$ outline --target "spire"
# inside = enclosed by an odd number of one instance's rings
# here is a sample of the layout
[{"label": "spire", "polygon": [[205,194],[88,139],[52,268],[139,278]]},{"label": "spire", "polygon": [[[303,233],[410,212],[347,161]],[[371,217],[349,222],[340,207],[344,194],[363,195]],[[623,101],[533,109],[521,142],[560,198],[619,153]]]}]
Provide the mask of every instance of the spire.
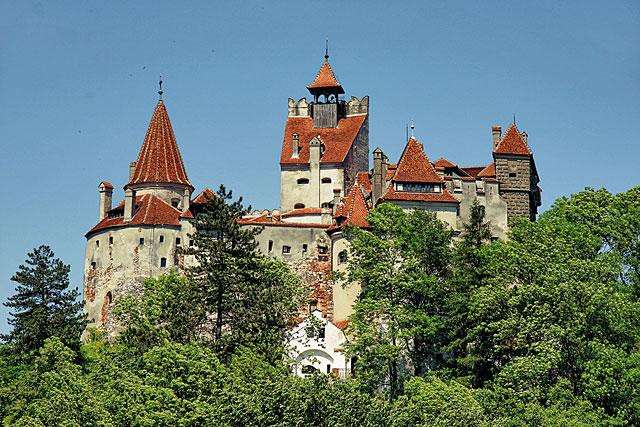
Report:
[{"label": "spire", "polygon": [[307,86],[308,90],[313,94],[345,94],[344,90],[338,81],[328,61],[329,56],[328,53],[328,39],[326,39],[325,54],[325,59],[313,82]]},{"label": "spire", "polygon": [[523,138],[514,121],[499,142],[494,150],[494,154],[500,154],[523,155],[527,156],[531,154],[530,150],[527,143]]},{"label": "spire", "polygon": [[[188,178],[170,121],[167,110],[161,98],[157,103],[136,163],[135,170],[128,185],[137,184],[179,184],[189,186],[193,191],[193,187]],[[162,96],[161,86],[158,94]]]},{"label": "spire", "polygon": [[162,79],[162,75],[160,75],[159,80],[159,89],[158,93],[159,95],[159,100],[162,100],[163,91],[162,88],[162,83],[163,83]]}]

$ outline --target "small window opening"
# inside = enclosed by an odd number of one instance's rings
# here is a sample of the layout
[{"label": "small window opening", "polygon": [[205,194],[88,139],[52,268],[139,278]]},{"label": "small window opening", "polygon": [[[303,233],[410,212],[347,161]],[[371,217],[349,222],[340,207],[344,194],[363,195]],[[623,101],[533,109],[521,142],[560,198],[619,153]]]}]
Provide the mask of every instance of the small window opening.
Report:
[{"label": "small window opening", "polygon": [[330,183],[332,182],[331,178],[327,177],[323,178],[322,178],[321,182],[324,183]]},{"label": "small window opening", "polygon": [[338,260],[340,264],[346,263],[348,257],[347,252],[346,250],[342,250],[338,255]]},{"label": "small window opening", "polygon": [[111,304],[113,300],[111,291],[108,291],[106,295],[106,299],[108,304]]},{"label": "small window opening", "polygon": [[139,241],[139,245],[144,245],[144,238],[140,238]]},{"label": "small window opening", "polygon": [[317,332],[319,333],[318,336],[319,339],[324,339],[325,337],[325,326],[324,326]]},{"label": "small window opening", "polygon": [[91,269],[94,270],[96,269],[96,262],[91,262]]},{"label": "small window opening", "polygon": [[175,208],[178,208],[180,200],[178,199],[172,199],[171,202],[171,206]]},{"label": "small window opening", "polygon": [[166,267],[167,261],[167,259],[163,257],[160,260],[160,267]]},{"label": "small window opening", "polygon": [[291,250],[291,247],[286,245],[283,245],[282,249],[282,253],[285,254],[290,254]]},{"label": "small window opening", "polygon": [[326,366],[326,372],[327,374],[331,373],[331,366],[332,365],[328,364]]},{"label": "small window opening", "polygon": [[159,238],[159,242],[162,243],[164,242],[164,237],[162,234]]},{"label": "small window opening", "polygon": [[194,246],[194,240],[192,239],[190,240],[189,241],[189,245],[190,247]]},{"label": "small window opening", "polygon": [[181,239],[180,237],[176,237],[175,241],[177,246],[181,244]]},{"label": "small window opening", "polygon": [[297,184],[309,184],[309,179],[305,178],[300,178],[297,180]]},{"label": "small window opening", "polygon": [[515,178],[517,175],[517,173],[515,172],[510,172],[509,175],[510,178]]},{"label": "small window opening", "polygon": [[271,240],[269,240],[268,245],[268,251],[270,254],[273,250],[273,241]]},{"label": "small window opening", "polygon": [[294,209],[301,209],[305,208],[305,205],[302,203],[297,203],[294,205]]},{"label": "small window opening", "polygon": [[96,246],[99,247],[99,242],[100,244],[99,240],[96,240]]},{"label": "small window opening", "polygon": [[109,245],[113,245],[113,242],[114,240],[112,236],[110,236],[109,239]]},{"label": "small window opening", "polygon": [[309,375],[307,374],[311,374],[317,371],[317,368],[316,368],[311,365],[306,365],[302,367],[302,374]]},{"label": "small window opening", "polygon": [[327,246],[318,246],[318,253],[321,254],[326,254],[328,253],[328,249]]},{"label": "small window opening", "polygon": [[302,252],[305,253],[308,251],[308,246],[307,244],[303,244],[302,247]]}]

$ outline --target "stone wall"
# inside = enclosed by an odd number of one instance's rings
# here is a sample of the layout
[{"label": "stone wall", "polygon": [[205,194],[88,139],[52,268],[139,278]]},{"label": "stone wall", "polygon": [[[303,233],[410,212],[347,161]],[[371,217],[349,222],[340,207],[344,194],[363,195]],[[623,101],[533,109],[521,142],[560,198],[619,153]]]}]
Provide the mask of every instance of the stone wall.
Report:
[{"label": "stone wall", "polygon": [[367,116],[360,129],[345,160],[344,167],[344,188],[338,187],[332,187],[335,188],[341,188],[343,191],[342,196],[347,195],[350,191],[357,178],[357,174],[360,172],[369,170],[369,118]]},{"label": "stone wall", "polygon": [[519,156],[500,156],[494,155],[496,170],[496,177],[499,182],[500,188],[500,194],[502,198],[507,204],[507,212],[508,220],[511,221],[515,218],[520,217],[531,219],[535,219],[535,208],[531,202],[531,195],[534,189],[532,183],[531,161],[529,157]]}]

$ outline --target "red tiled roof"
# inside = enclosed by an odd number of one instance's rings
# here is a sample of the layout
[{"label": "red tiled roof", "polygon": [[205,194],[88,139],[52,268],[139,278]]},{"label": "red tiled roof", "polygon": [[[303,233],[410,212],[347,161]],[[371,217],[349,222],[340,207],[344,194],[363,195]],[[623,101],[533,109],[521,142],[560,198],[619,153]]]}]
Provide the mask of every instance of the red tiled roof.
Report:
[{"label": "red tiled roof", "polygon": [[[314,128],[312,118],[308,117],[289,117],[286,124],[281,154],[280,164],[304,164],[309,162],[309,143],[314,137],[319,136],[325,147],[324,155],[322,155],[321,162],[333,162],[338,163],[344,161],[367,116],[364,114],[351,116],[340,119],[336,128]],[[299,156],[296,158],[292,158],[293,148],[293,143],[292,139],[294,133],[298,135],[299,139]]]},{"label": "red tiled roof", "polygon": [[114,188],[112,184],[109,182],[105,181],[101,181],[100,184],[101,185],[102,185],[107,188],[112,189]]},{"label": "red tiled roof", "polygon": [[337,321],[336,322],[332,322],[337,328],[344,331],[348,326],[349,324],[349,320],[347,319],[343,320]]},{"label": "red tiled roof", "polygon": [[327,228],[331,225],[327,224],[311,223],[283,222],[280,215],[272,215],[270,218],[268,214],[263,214],[256,217],[245,217],[238,220],[238,223],[242,225],[251,225],[268,226],[287,227],[314,228]]},{"label": "red tiled roof", "polygon": [[494,151],[495,154],[501,154],[524,155],[529,156],[531,152],[527,144],[523,139],[514,122],[511,125],[499,143]]},{"label": "red tiled roof", "polygon": [[154,112],[140,152],[138,158],[133,176],[128,184],[155,183],[174,183],[187,185],[193,188],[187,176],[183,162],[169,118],[166,108],[162,100],[159,100]]},{"label": "red tiled roof", "polygon": [[[124,222],[124,216],[107,217],[102,220],[88,232],[84,236],[88,236],[94,232],[108,228],[135,225],[163,225],[180,226],[179,220],[182,214],[179,210],[175,208],[157,196],[149,194],[136,197],[136,205],[133,217],[130,221]],[[125,207],[122,201],[117,207],[110,212],[121,210]]]},{"label": "red tiled roof", "polygon": [[395,191],[393,183],[381,199],[381,201],[408,201],[429,202],[452,203],[460,203],[457,199],[449,193],[447,189],[443,189],[442,193],[419,193]]},{"label": "red tiled roof", "polygon": [[414,138],[410,138],[404,150],[398,163],[397,170],[393,179],[398,182],[427,183],[443,183],[442,178],[436,172],[433,166],[429,161],[423,150],[423,146]]},{"label": "red tiled roof", "polygon": [[309,85],[307,87],[312,93],[314,89],[334,88],[338,90],[339,93],[345,93],[342,87],[338,81],[327,59],[326,58],[315,78],[313,82]]},{"label": "red tiled roof", "polygon": [[439,158],[434,164],[435,167],[438,168],[453,168],[457,166],[445,158]]},{"label": "red tiled roof", "polygon": [[191,203],[201,204],[205,204],[208,203],[208,200],[214,197],[215,197],[215,193],[210,189],[209,188],[205,188],[197,197],[193,199]]},{"label": "red tiled roof", "polygon": [[479,172],[477,176],[482,178],[495,177],[496,175],[495,166],[495,162],[494,164],[493,162],[488,165],[480,172]]},{"label": "red tiled roof", "polygon": [[369,227],[366,217],[367,217],[369,210],[360,186],[355,185],[341,204],[336,211],[335,217],[344,217],[346,218],[341,225],[351,225],[359,227]]},{"label": "red tiled roof", "polygon": [[371,192],[371,181],[368,172],[360,172],[357,174],[357,178],[356,180],[357,184],[361,186],[365,191],[370,192]]},{"label": "red tiled roof", "polygon": [[285,218],[299,216],[313,215],[317,215],[321,214],[323,209],[321,208],[303,208],[299,209],[295,209],[280,215],[282,216],[280,217]]},{"label": "red tiled roof", "polygon": [[481,166],[477,167],[461,167],[460,169],[467,174],[474,177],[478,175],[485,167],[484,166]]}]

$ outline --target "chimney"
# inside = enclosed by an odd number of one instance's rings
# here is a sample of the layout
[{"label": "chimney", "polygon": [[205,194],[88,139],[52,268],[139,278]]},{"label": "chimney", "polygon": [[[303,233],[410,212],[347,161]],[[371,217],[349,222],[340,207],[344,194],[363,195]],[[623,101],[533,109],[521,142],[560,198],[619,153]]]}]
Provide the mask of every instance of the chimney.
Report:
[{"label": "chimney", "polygon": [[125,195],[124,218],[125,222],[131,221],[135,207],[135,191],[129,188],[125,189]]},{"label": "chimney", "polygon": [[99,220],[103,219],[107,216],[107,212],[112,209],[112,199],[113,185],[105,181],[102,181],[99,185]]},{"label": "chimney", "polygon": [[299,156],[299,137],[297,133],[294,133],[292,137],[292,157],[294,158],[298,158]]},{"label": "chimney", "polygon": [[138,162],[134,161],[130,163],[129,170],[129,180],[130,182],[133,178],[135,171],[135,170],[137,163]]},{"label": "chimney", "polygon": [[[383,171],[383,164],[384,154],[380,148],[376,148],[373,153],[373,165],[374,163],[373,171],[372,194],[372,203],[374,207],[378,199],[382,196],[383,184],[384,180]],[[384,168],[386,169],[386,164]]]},{"label": "chimney", "polygon": [[341,196],[340,198],[341,192],[341,190],[339,189],[333,189],[333,212],[332,210],[333,215],[335,215],[337,210],[337,208],[340,202]]},{"label": "chimney", "polygon": [[185,188],[183,193],[182,202],[182,213],[187,212],[190,206],[190,192],[188,188]]},{"label": "chimney", "polygon": [[500,141],[501,137],[501,126],[495,125],[493,126],[492,126],[493,146],[493,151],[495,151]]}]

